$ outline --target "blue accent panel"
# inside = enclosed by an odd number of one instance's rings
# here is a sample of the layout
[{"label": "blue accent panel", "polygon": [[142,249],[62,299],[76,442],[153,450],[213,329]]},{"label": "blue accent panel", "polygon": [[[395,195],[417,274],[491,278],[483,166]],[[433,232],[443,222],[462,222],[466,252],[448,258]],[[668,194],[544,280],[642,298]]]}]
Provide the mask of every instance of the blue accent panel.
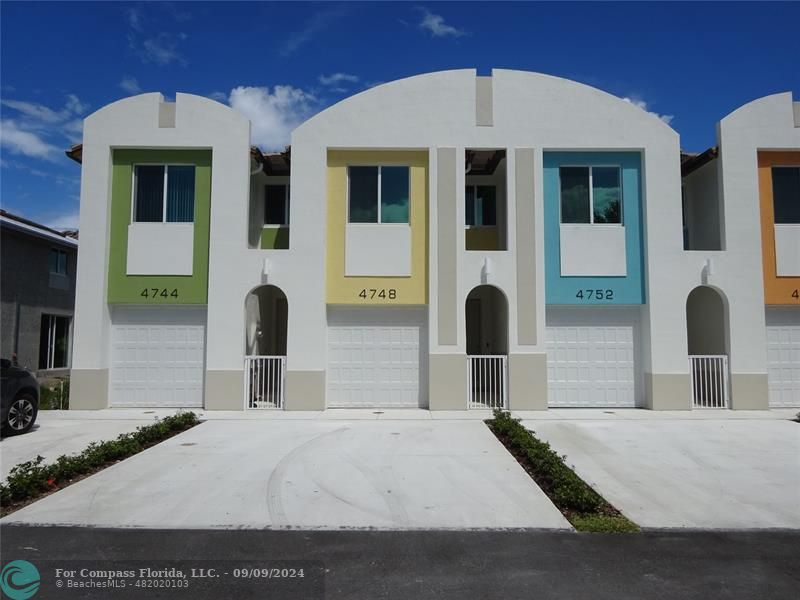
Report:
[{"label": "blue accent panel", "polygon": [[[641,157],[639,152],[599,152],[545,152],[543,156],[544,186],[546,303],[558,305],[632,305],[645,304],[643,235],[641,185]],[[627,275],[623,277],[611,276],[562,276],[560,262],[560,227],[559,168],[563,166],[597,166],[620,165],[622,169],[622,184],[623,220],[625,232]],[[576,297],[582,291],[583,298]]]}]

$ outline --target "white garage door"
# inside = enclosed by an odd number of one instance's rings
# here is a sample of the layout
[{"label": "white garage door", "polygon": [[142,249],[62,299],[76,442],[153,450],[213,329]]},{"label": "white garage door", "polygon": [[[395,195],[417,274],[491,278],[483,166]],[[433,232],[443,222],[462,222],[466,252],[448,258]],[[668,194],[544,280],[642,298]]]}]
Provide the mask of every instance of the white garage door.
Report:
[{"label": "white garage door", "polygon": [[414,408],[426,405],[425,360],[420,359],[427,356],[427,338],[426,315],[424,309],[351,307],[328,309],[328,363],[327,378],[328,384],[327,403],[328,407],[359,407]]},{"label": "white garage door", "polygon": [[770,308],[766,310],[767,340],[767,365],[769,385],[769,402],[772,407],[795,407],[800,406],[800,307],[787,307],[785,308]]},{"label": "white garage door", "polygon": [[117,307],[112,312],[112,350],[110,384],[110,405],[117,407],[203,407],[204,358],[206,312],[205,307]]},{"label": "white garage door", "polygon": [[547,308],[548,405],[555,407],[634,407],[638,405],[641,394],[641,375],[639,351],[639,308],[607,307],[600,308],[578,307]]}]

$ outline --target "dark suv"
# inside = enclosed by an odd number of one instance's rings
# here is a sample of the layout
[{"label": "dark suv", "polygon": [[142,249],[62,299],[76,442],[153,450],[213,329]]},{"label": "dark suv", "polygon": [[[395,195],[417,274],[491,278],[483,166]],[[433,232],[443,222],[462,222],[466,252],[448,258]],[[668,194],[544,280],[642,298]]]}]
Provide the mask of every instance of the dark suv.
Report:
[{"label": "dark suv", "polygon": [[1,409],[0,414],[0,420],[3,435],[14,435],[24,433],[31,429],[36,419],[39,405],[39,384],[34,375],[26,369],[14,364],[9,359],[0,359],[0,373],[1,377],[0,398]]}]

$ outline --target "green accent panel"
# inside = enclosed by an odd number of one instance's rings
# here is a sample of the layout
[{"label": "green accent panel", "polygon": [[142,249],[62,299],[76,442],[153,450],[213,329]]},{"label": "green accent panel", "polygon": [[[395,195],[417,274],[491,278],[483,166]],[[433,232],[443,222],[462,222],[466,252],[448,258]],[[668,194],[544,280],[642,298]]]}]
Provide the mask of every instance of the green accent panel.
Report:
[{"label": "green accent panel", "polygon": [[260,241],[260,249],[289,249],[289,227],[270,227],[262,229]]},{"label": "green accent panel", "polygon": [[[207,304],[209,245],[211,166],[212,154],[209,150],[119,149],[113,151],[112,166],[111,220],[109,249],[108,304]],[[192,276],[155,275],[127,275],[127,259],[128,227],[131,221],[132,207],[132,178],[133,166],[140,163],[163,164],[190,163],[195,165],[195,185],[193,271]],[[148,297],[142,297],[142,291],[148,289]],[[153,288],[159,290],[157,294],[152,293]],[[165,295],[161,296],[161,290],[167,290]]]}]

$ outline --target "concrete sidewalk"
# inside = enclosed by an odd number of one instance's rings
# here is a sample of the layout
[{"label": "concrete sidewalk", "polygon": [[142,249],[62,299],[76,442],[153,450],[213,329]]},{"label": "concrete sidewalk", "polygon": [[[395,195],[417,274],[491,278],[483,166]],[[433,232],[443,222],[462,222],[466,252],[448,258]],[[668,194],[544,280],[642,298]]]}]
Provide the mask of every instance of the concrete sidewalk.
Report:
[{"label": "concrete sidewalk", "polygon": [[[649,421],[673,421],[677,420],[700,421],[738,420],[761,421],[787,420],[796,417],[800,409],[744,410],[711,409],[678,411],[654,411],[637,408],[616,408],[602,409],[580,408],[552,408],[545,411],[512,411],[513,415],[524,420],[567,421],[616,421],[620,420]],[[323,411],[292,411],[270,410],[228,411],[207,411],[201,408],[182,409],[195,412],[202,420],[244,420],[248,421],[279,420],[299,421],[317,420],[332,421],[375,420],[382,421],[405,420],[433,421],[474,420],[485,420],[492,417],[492,410],[432,411],[425,409],[356,409],[336,408]],[[44,415],[48,420],[84,421],[139,420],[150,420],[177,413],[179,409],[151,408],[109,408],[100,410],[41,411],[40,415]]]},{"label": "concrete sidewalk", "polygon": [[566,520],[481,421],[422,421],[416,420],[366,421],[261,419],[257,420],[211,420],[10,515],[2,523],[45,524],[161,528],[451,529],[522,528],[572,529]]},{"label": "concrete sidewalk", "polygon": [[800,528],[800,424],[783,419],[744,420],[731,418],[697,419],[668,418],[673,413],[652,413],[655,418],[646,420],[580,420],[572,421],[524,420],[524,424],[561,454],[580,476],[627,516],[644,528],[753,529],[772,528]]}]

